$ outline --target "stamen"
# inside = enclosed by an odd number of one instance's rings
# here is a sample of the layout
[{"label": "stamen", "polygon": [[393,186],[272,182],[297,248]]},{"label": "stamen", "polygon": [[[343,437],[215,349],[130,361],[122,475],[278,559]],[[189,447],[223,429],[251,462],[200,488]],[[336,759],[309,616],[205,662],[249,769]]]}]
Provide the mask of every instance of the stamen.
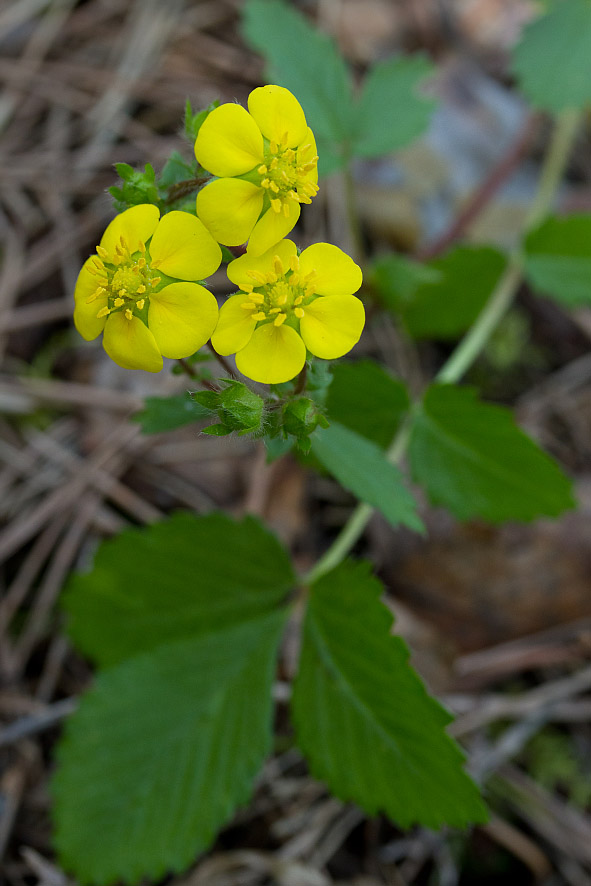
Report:
[{"label": "stamen", "polygon": [[264,296],[259,293],[253,292],[250,296],[250,300],[256,304],[262,304],[264,301]]},{"label": "stamen", "polygon": [[251,316],[257,321],[265,320],[266,319],[266,315],[265,313],[261,311]]},{"label": "stamen", "polygon": [[257,172],[261,175],[265,175],[268,171],[268,170],[267,166],[263,164],[264,165],[259,166],[257,170]]},{"label": "stamen", "polygon": [[103,247],[99,245],[96,248],[97,253],[100,257],[101,258],[105,260],[108,260],[109,256],[109,254],[107,250]]},{"label": "stamen", "polygon": [[100,319],[108,315],[111,311],[109,307],[107,306],[103,306],[96,315],[97,319]]},{"label": "stamen", "polygon": [[274,212],[276,213],[280,213],[282,208],[282,204],[281,200],[277,199],[271,199],[271,206]]},{"label": "stamen", "polygon": [[277,275],[272,272],[268,272],[266,276],[266,282],[270,284],[273,284],[277,282]]},{"label": "stamen", "polygon": [[139,294],[143,294],[145,291],[146,293],[146,287],[142,284],[140,284],[137,288],[137,293]]},{"label": "stamen", "polygon": [[303,318],[305,313],[303,309],[300,307],[296,307],[294,311],[295,316],[299,319]]},{"label": "stamen", "polygon": [[241,308],[250,310],[256,308],[256,304],[253,302],[246,302],[241,304]]},{"label": "stamen", "polygon": [[145,299],[141,299],[136,302],[137,309],[142,310],[144,307],[145,303]]},{"label": "stamen", "polygon": [[86,304],[91,304],[92,302],[106,294],[107,290],[102,287],[100,287],[86,300]]},{"label": "stamen", "polygon": [[299,256],[297,255],[294,255],[290,256],[290,266],[291,270],[295,272],[299,270]]},{"label": "stamen", "polygon": [[117,307],[121,307],[125,302],[126,301],[122,298],[119,297],[114,299],[114,306]]},{"label": "stamen", "polygon": [[278,194],[280,189],[279,189],[278,185],[274,182],[270,182],[270,189],[276,194]]},{"label": "stamen", "polygon": [[270,310],[268,311],[269,315],[277,314],[281,312],[281,308],[279,307],[277,307]]},{"label": "stamen", "polygon": [[249,270],[247,273],[249,277],[260,285],[266,285],[267,281],[266,276],[259,271],[255,270]]},{"label": "stamen", "polygon": [[301,304],[303,300],[303,296],[298,296],[294,301],[294,305],[297,306]]},{"label": "stamen", "polygon": [[285,271],[284,266],[281,259],[279,255],[274,255],[274,267],[275,271],[278,276],[282,276]]},{"label": "stamen", "polygon": [[138,243],[138,252],[139,250],[142,254],[145,253],[145,249],[146,249],[144,242],[140,240]]},{"label": "stamen", "polygon": [[129,321],[131,321],[133,318],[133,314],[132,310],[128,308],[125,312],[125,318]]},{"label": "stamen", "polygon": [[153,277],[149,282],[149,286],[153,287],[157,286],[160,282],[161,281],[161,277]]},{"label": "stamen", "polygon": [[276,154],[278,150],[278,146],[276,142],[273,140],[271,140],[269,145],[270,151],[272,154]]},{"label": "stamen", "polygon": [[266,189],[270,188],[272,183],[271,182],[268,178],[266,178],[261,181],[261,186]]},{"label": "stamen", "polygon": [[298,286],[300,282],[300,274],[296,272],[292,272],[292,274],[289,281],[292,286]]},{"label": "stamen", "polygon": [[242,284],[241,287],[242,291],[246,293],[251,293],[253,290],[253,285],[248,283],[244,284]]},{"label": "stamen", "polygon": [[274,326],[278,327],[282,325],[285,321],[287,319],[287,315],[285,314],[280,314],[275,318],[274,322]]},{"label": "stamen", "polygon": [[283,215],[287,218],[289,218],[290,214],[290,208],[289,204],[286,200],[283,204]]}]

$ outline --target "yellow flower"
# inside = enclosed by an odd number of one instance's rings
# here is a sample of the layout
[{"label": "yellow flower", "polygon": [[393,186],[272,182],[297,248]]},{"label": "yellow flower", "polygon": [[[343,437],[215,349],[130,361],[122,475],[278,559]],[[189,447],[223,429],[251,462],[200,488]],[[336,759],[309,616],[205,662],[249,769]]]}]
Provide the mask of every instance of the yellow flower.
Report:
[{"label": "yellow flower", "polygon": [[248,99],[248,112],[238,104],[225,104],[212,111],[201,126],[195,144],[195,154],[199,163],[218,178],[201,189],[197,197],[197,213],[216,239],[227,246],[237,246],[248,240],[247,252],[258,257],[291,231],[300,216],[300,203],[309,203],[318,190],[316,143],[300,104],[288,90],[278,86],[269,85],[253,90]]},{"label": "yellow flower", "polygon": [[351,258],[334,245],[321,243],[310,246],[298,256],[295,244],[289,240],[283,240],[258,258],[245,254],[228,265],[228,277],[242,290],[229,298],[221,308],[219,320],[211,343],[220,355],[236,354],[236,365],[244,375],[258,382],[276,384],[287,381],[297,375],[306,363],[306,349],[322,359],[334,359],[347,353],[358,341],[364,325],[364,306],[354,294],[363,282],[361,270]]},{"label": "yellow flower", "polygon": [[159,220],[159,209],[153,205],[143,204],[124,211],[109,224],[94,255],[85,262],[76,283],[74,320],[77,330],[87,340],[95,339],[104,329],[103,346],[112,361],[125,368],[159,372],[163,366],[163,357],[184,358],[196,352],[211,336],[218,318],[217,302],[209,291],[195,281],[214,273],[221,263],[221,250],[201,221],[185,212],[172,211]]}]

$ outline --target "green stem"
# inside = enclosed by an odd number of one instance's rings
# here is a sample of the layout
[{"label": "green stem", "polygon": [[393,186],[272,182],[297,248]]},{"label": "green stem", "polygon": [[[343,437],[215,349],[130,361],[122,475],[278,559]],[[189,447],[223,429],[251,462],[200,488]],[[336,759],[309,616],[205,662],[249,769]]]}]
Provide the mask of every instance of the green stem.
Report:
[{"label": "green stem", "polygon": [[[466,335],[454,350],[437,375],[435,380],[442,383],[454,383],[460,380],[482,351],[494,330],[510,305],[518,290],[523,276],[524,256],[521,246],[514,249],[510,255],[507,266],[489,300]],[[541,221],[551,207],[564,172],[581,117],[581,112],[568,110],[557,117],[554,132],[544,162],[536,195],[524,224],[524,235]],[[304,584],[310,584],[342,562],[362,534],[374,511],[373,507],[360,502],[339,534],[325,553],[302,579]],[[410,437],[412,418],[412,411],[395,437],[386,454],[387,460],[393,464],[400,462],[406,451]]]}]

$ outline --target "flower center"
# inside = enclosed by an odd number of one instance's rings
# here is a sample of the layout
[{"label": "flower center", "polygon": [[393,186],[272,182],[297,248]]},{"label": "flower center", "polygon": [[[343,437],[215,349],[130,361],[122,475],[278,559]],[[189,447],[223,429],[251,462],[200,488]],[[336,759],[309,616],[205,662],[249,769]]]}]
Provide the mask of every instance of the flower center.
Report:
[{"label": "flower center", "polygon": [[272,209],[277,213],[283,212],[287,218],[290,213],[289,199],[309,204],[318,191],[318,187],[314,180],[318,157],[314,152],[313,143],[307,143],[294,149],[287,147],[287,132],[280,144],[272,140],[265,152],[265,162],[256,170],[261,177],[260,185],[268,192]]},{"label": "flower center", "polygon": [[249,300],[240,305],[259,323],[272,321],[277,328],[289,319],[295,319],[297,323],[305,314],[305,306],[315,299],[315,270],[304,276],[300,273],[299,260],[297,255],[290,256],[290,266],[286,269],[280,257],[276,255],[274,259],[274,272],[264,273],[254,270],[248,272],[248,276],[253,280],[253,284],[243,284],[241,288]]},{"label": "flower center", "polygon": [[133,252],[125,237],[121,236],[119,242],[112,253],[100,246],[96,247],[97,254],[93,258],[87,270],[97,278],[98,289],[87,299],[87,305],[106,296],[108,302],[97,312],[97,318],[102,318],[113,312],[122,311],[128,320],[141,313],[149,302],[149,296],[161,281],[161,277],[153,275],[146,253],[145,245],[141,240]]}]

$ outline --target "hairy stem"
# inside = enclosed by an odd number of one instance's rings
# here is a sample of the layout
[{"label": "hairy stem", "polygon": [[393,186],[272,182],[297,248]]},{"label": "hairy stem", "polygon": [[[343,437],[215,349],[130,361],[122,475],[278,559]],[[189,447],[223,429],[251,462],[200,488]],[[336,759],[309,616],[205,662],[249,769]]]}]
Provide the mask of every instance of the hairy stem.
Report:
[{"label": "hairy stem", "polygon": [[[523,277],[524,257],[520,245],[511,252],[507,266],[489,300],[470,329],[449,357],[436,376],[437,382],[454,383],[460,380],[482,351],[516,294]],[[554,131],[544,162],[536,195],[524,224],[524,235],[542,220],[550,209],[557,189],[563,176],[581,117],[580,111],[567,110],[557,117]],[[304,584],[309,584],[342,562],[362,534],[374,511],[373,507],[361,502],[354,510],[346,524],[326,552],[303,578]],[[412,418],[408,418],[403,424],[386,453],[387,460],[395,465],[405,454],[410,437]]]}]

